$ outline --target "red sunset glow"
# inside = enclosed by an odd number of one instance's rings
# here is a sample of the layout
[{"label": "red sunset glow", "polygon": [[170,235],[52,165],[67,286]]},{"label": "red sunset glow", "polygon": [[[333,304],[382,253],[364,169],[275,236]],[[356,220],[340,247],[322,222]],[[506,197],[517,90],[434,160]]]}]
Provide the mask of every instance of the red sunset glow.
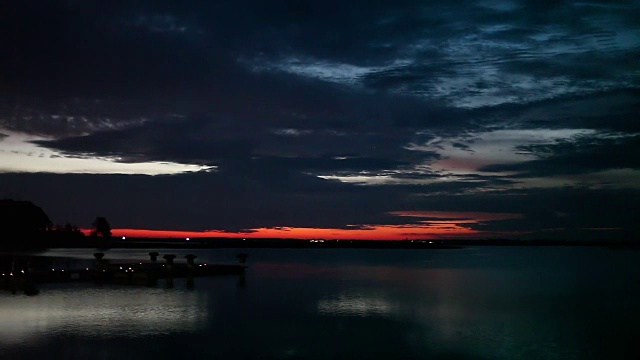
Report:
[{"label": "red sunset glow", "polygon": [[414,239],[433,239],[447,237],[467,237],[477,235],[477,231],[465,228],[449,223],[438,223],[423,227],[405,226],[378,226],[365,229],[355,229],[351,230],[341,229],[313,228],[264,228],[254,229],[250,232],[228,232],[215,230],[198,232],[192,231],[155,230],[139,229],[112,229],[113,236],[168,238],[177,238],[188,237],[192,238],[205,237],[272,238],[305,239],[313,238],[336,239],[367,240],[391,240]]},{"label": "red sunset glow", "polygon": [[[231,232],[219,230],[195,231],[162,230],[140,229],[112,229],[112,235],[119,237],[170,238],[199,238],[222,237],[257,238],[309,239],[313,238],[336,239],[365,240],[394,240],[417,239],[467,238],[492,236],[497,234],[472,229],[467,225],[490,221],[519,218],[521,214],[501,213],[425,211],[400,211],[391,213],[397,216],[415,218],[425,218],[417,224],[395,225],[374,225],[349,229],[325,228],[284,227],[270,228],[258,228],[243,232]],[[88,234],[92,230],[83,230]]]}]

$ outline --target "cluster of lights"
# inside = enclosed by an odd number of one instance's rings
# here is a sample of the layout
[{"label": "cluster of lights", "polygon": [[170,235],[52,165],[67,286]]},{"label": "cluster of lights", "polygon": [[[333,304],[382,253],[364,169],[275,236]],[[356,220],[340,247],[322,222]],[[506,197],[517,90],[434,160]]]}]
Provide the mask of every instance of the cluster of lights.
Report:
[{"label": "cluster of lights", "polygon": [[[14,276],[14,274],[12,270],[9,274],[9,276]],[[23,268],[21,271],[22,274],[25,274],[25,270]],[[7,276],[7,274],[6,273],[2,273],[2,276]]]},{"label": "cluster of lights", "polygon": [[[120,265],[119,270],[125,270],[125,272],[133,272],[136,270],[131,267],[128,267],[128,269],[124,269],[122,265],[121,267]],[[207,263],[203,263],[205,264],[200,264],[197,266],[201,267],[203,266],[207,266]],[[20,273],[25,274],[25,270],[23,268]],[[9,276],[14,276],[14,272],[10,272],[12,273],[9,273]],[[53,272],[57,271],[56,270],[55,268],[51,268],[52,273]],[[90,270],[87,266],[85,269],[86,271],[90,271]],[[2,276],[7,276],[7,274],[2,272]],[[61,269],[58,271],[64,272],[65,270],[66,269]],[[143,263],[139,261],[138,265],[143,265]],[[318,242],[322,242],[325,240],[318,240]],[[107,272],[103,268],[102,272]],[[167,265],[163,264],[161,265],[164,267]],[[189,241],[189,238],[186,238],[187,241]],[[132,264],[133,267],[137,264]],[[124,236],[123,239],[125,238]]]}]

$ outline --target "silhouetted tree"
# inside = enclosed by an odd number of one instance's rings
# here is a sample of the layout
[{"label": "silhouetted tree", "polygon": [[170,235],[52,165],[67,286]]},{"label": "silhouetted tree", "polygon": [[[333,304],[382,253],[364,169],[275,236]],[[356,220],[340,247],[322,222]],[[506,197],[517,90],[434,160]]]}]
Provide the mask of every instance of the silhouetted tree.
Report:
[{"label": "silhouetted tree", "polygon": [[0,201],[0,231],[7,233],[22,234],[30,234],[44,232],[53,226],[49,218],[41,208],[28,201],[16,201],[8,199],[4,199]]},{"label": "silhouetted tree", "polygon": [[82,235],[82,233],[78,227],[67,222],[64,226],[60,225],[59,224],[54,226],[50,231],[61,233],[68,236],[72,235],[75,236]]},{"label": "silhouetted tree", "polygon": [[71,224],[67,222],[64,226],[61,225],[57,225],[51,228],[46,234],[48,241],[49,247],[54,246],[80,246],[87,245],[82,242],[82,240],[85,236],[78,227]]},{"label": "silhouetted tree", "polygon": [[92,236],[99,236],[104,238],[108,238],[112,236],[110,224],[108,222],[105,217],[97,217],[92,224],[93,226]]},{"label": "silhouetted tree", "polygon": [[0,247],[5,248],[43,248],[47,246],[45,237],[46,231],[52,228],[52,224],[49,218],[41,208],[28,201],[16,201],[8,199],[4,199],[0,201],[0,240]]}]

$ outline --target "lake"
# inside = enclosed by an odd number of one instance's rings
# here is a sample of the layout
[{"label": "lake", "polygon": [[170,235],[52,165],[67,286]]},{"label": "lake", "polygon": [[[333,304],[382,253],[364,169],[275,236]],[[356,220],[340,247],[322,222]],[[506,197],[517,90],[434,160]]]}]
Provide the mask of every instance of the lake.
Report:
[{"label": "lake", "polygon": [[[173,288],[166,288],[163,279],[153,288],[118,285],[97,286],[91,283],[41,284],[39,296],[30,296],[0,292],[0,351],[5,359],[174,359],[178,358],[299,359],[630,359],[640,352],[638,346],[640,331],[640,251],[582,247],[471,247],[453,250],[325,249],[274,249],[156,250],[162,254],[174,253],[182,263],[185,253],[197,254],[197,263],[235,263],[236,252],[249,253],[246,276],[198,277],[191,289],[184,279],[175,279]],[[42,252],[58,267],[92,264],[92,250],[73,249]],[[105,256],[113,261],[147,261],[147,249],[112,249]]]}]

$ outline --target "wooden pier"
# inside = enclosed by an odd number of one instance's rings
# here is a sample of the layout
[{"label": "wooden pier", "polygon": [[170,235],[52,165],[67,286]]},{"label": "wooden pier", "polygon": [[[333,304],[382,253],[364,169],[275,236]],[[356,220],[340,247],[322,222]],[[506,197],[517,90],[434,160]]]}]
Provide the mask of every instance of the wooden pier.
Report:
[{"label": "wooden pier", "polygon": [[241,264],[213,264],[205,263],[199,264],[195,263],[196,255],[185,255],[186,263],[174,263],[175,255],[169,254],[163,256],[164,263],[157,262],[158,253],[152,251],[149,262],[121,263],[112,264],[104,259],[104,253],[95,253],[95,265],[82,268],[33,268],[27,264],[26,266],[17,266],[13,261],[9,269],[0,270],[0,286],[13,292],[22,291],[29,295],[37,294],[37,284],[63,282],[93,282],[99,284],[111,283],[144,286],[154,286],[158,279],[165,279],[169,281],[175,278],[186,278],[188,282],[195,277],[229,275],[237,275],[244,276],[246,267],[244,263],[246,259],[246,254],[237,254]]}]

